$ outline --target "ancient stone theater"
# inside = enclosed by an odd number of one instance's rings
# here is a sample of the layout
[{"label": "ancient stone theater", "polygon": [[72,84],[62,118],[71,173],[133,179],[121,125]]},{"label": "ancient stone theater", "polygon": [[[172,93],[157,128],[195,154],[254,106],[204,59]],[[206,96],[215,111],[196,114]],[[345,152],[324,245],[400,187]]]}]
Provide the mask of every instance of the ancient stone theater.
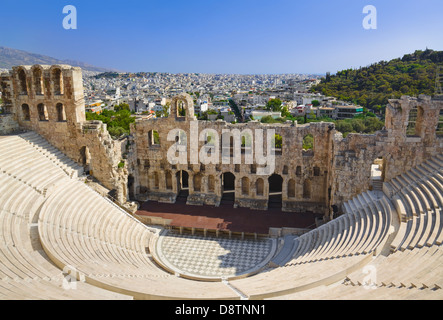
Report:
[{"label": "ancient stone theater", "polygon": [[[185,94],[173,97],[168,118],[136,119],[127,138],[112,139],[102,121],[86,121],[82,74],[80,68],[63,65],[16,66],[0,76],[4,112],[0,116],[0,233],[3,238],[0,251],[0,297],[4,299],[442,299],[443,269],[441,265],[443,186],[443,99],[438,96],[405,97],[390,100],[386,108],[385,128],[373,134],[349,134],[345,139],[332,123],[322,122],[300,125],[293,121],[283,124],[265,124],[255,121],[233,124],[222,121],[200,121],[195,117],[193,99]],[[222,229],[172,228],[166,219],[143,217],[137,214],[138,204],[161,203],[173,205],[182,198],[189,208],[217,208],[224,202],[259,213],[275,208],[295,220],[305,214],[322,217],[312,229],[270,228],[267,234],[228,232]],[[307,149],[303,142],[308,135],[314,143]]]}]

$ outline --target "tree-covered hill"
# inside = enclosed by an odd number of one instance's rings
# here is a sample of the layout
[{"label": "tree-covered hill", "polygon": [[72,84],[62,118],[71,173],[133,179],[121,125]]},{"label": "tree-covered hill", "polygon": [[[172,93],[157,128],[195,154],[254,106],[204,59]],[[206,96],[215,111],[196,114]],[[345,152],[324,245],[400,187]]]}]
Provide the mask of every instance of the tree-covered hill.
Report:
[{"label": "tree-covered hill", "polygon": [[322,78],[321,83],[311,89],[315,92],[319,92],[325,95],[335,97],[340,100],[352,102],[370,108],[387,104],[389,98],[399,98],[403,95],[416,96],[421,94],[434,95],[435,80],[437,65],[443,65],[443,51],[436,51],[428,49],[424,51],[419,50],[412,54],[403,55],[403,58],[394,59],[390,61],[382,61],[363,68],[343,70],[334,75],[328,75],[324,78]]}]

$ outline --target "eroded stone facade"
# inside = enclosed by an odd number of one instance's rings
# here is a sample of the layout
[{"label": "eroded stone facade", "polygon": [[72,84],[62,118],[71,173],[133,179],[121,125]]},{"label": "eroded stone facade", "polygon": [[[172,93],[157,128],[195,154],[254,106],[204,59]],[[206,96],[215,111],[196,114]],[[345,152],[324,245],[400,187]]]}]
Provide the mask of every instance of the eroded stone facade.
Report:
[{"label": "eroded stone facade", "polygon": [[[395,100],[390,100],[386,110],[386,123],[384,129],[371,135],[350,134],[344,139],[332,123],[314,123],[303,125],[295,123],[268,125],[255,122],[240,124],[230,124],[223,121],[197,121],[194,114],[192,98],[187,94],[172,98],[171,115],[167,118],[137,120],[131,129],[131,135],[128,140],[118,141],[112,140],[103,123],[86,121],[81,70],[70,66],[37,66],[15,66],[9,74],[2,74],[0,84],[8,109],[20,128],[36,131],[71,158],[84,166],[107,188],[116,190],[119,201],[132,200],[144,201],[151,200],[173,203],[182,196],[190,205],[210,205],[217,206],[223,201],[232,201],[234,206],[264,210],[273,206],[280,206],[284,212],[312,212],[330,218],[342,203],[371,188],[371,166],[375,163],[382,163],[382,179],[389,180],[443,151],[443,138],[438,130],[443,107],[443,100],[422,96],[415,98],[405,97]],[[228,135],[236,131],[245,136],[251,135],[253,141],[257,140],[255,134],[261,132],[264,142],[262,147],[265,155],[268,150],[267,134],[271,132],[282,138],[282,148],[270,146],[275,154],[275,166],[271,172],[265,173],[259,171],[263,166],[255,156],[258,151],[252,142],[232,139]],[[303,139],[309,135],[313,138],[313,150],[303,150]],[[170,152],[175,148],[182,148],[182,161],[175,163],[171,159],[177,159],[177,152]],[[117,168],[125,153],[127,157],[125,168]],[[200,161],[206,155],[215,161],[208,163]],[[226,146],[221,143],[227,133]]]},{"label": "eroded stone facade", "polygon": [[106,129],[106,125],[100,122],[86,121],[82,74],[80,68],[63,65],[46,66],[42,65],[13,67],[9,74],[2,74],[0,86],[4,95],[8,97],[9,112],[13,115],[14,120],[22,129],[35,131],[72,159],[82,165],[108,189],[117,191],[116,195],[121,202],[127,198],[124,190],[127,183],[125,170],[117,168],[125,149],[126,141],[116,141],[111,138]]}]

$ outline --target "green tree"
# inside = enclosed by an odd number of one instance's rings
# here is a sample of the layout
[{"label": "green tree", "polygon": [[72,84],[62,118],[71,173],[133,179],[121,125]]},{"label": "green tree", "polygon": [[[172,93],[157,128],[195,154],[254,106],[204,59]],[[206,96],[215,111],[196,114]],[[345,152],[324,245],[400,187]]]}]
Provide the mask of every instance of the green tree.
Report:
[{"label": "green tree", "polygon": [[275,112],[281,112],[282,108],[282,101],[279,99],[271,99],[267,102],[266,107],[266,109]]},{"label": "green tree", "polygon": [[305,150],[309,150],[313,149],[314,143],[314,138],[312,134],[309,134],[305,136],[303,140],[303,149]]},{"label": "green tree", "polygon": [[287,106],[283,106],[285,107],[282,107],[281,112],[281,116],[284,117],[290,117],[291,115],[289,111]]}]

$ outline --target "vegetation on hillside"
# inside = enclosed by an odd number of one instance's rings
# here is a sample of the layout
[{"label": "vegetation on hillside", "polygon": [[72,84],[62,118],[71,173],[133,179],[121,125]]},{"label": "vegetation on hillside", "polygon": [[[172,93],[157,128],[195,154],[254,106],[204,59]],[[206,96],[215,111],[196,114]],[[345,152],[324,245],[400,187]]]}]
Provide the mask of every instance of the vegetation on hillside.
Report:
[{"label": "vegetation on hillside", "polygon": [[347,101],[369,108],[378,109],[387,104],[389,98],[399,98],[403,95],[416,96],[421,94],[434,95],[435,80],[437,65],[443,65],[443,51],[434,51],[428,49],[424,51],[417,51],[412,54],[408,54],[400,58],[389,61],[382,61],[363,68],[343,70],[334,75],[327,75],[322,79],[320,84],[312,88],[312,91],[321,93],[327,96],[333,96],[340,100]]}]

